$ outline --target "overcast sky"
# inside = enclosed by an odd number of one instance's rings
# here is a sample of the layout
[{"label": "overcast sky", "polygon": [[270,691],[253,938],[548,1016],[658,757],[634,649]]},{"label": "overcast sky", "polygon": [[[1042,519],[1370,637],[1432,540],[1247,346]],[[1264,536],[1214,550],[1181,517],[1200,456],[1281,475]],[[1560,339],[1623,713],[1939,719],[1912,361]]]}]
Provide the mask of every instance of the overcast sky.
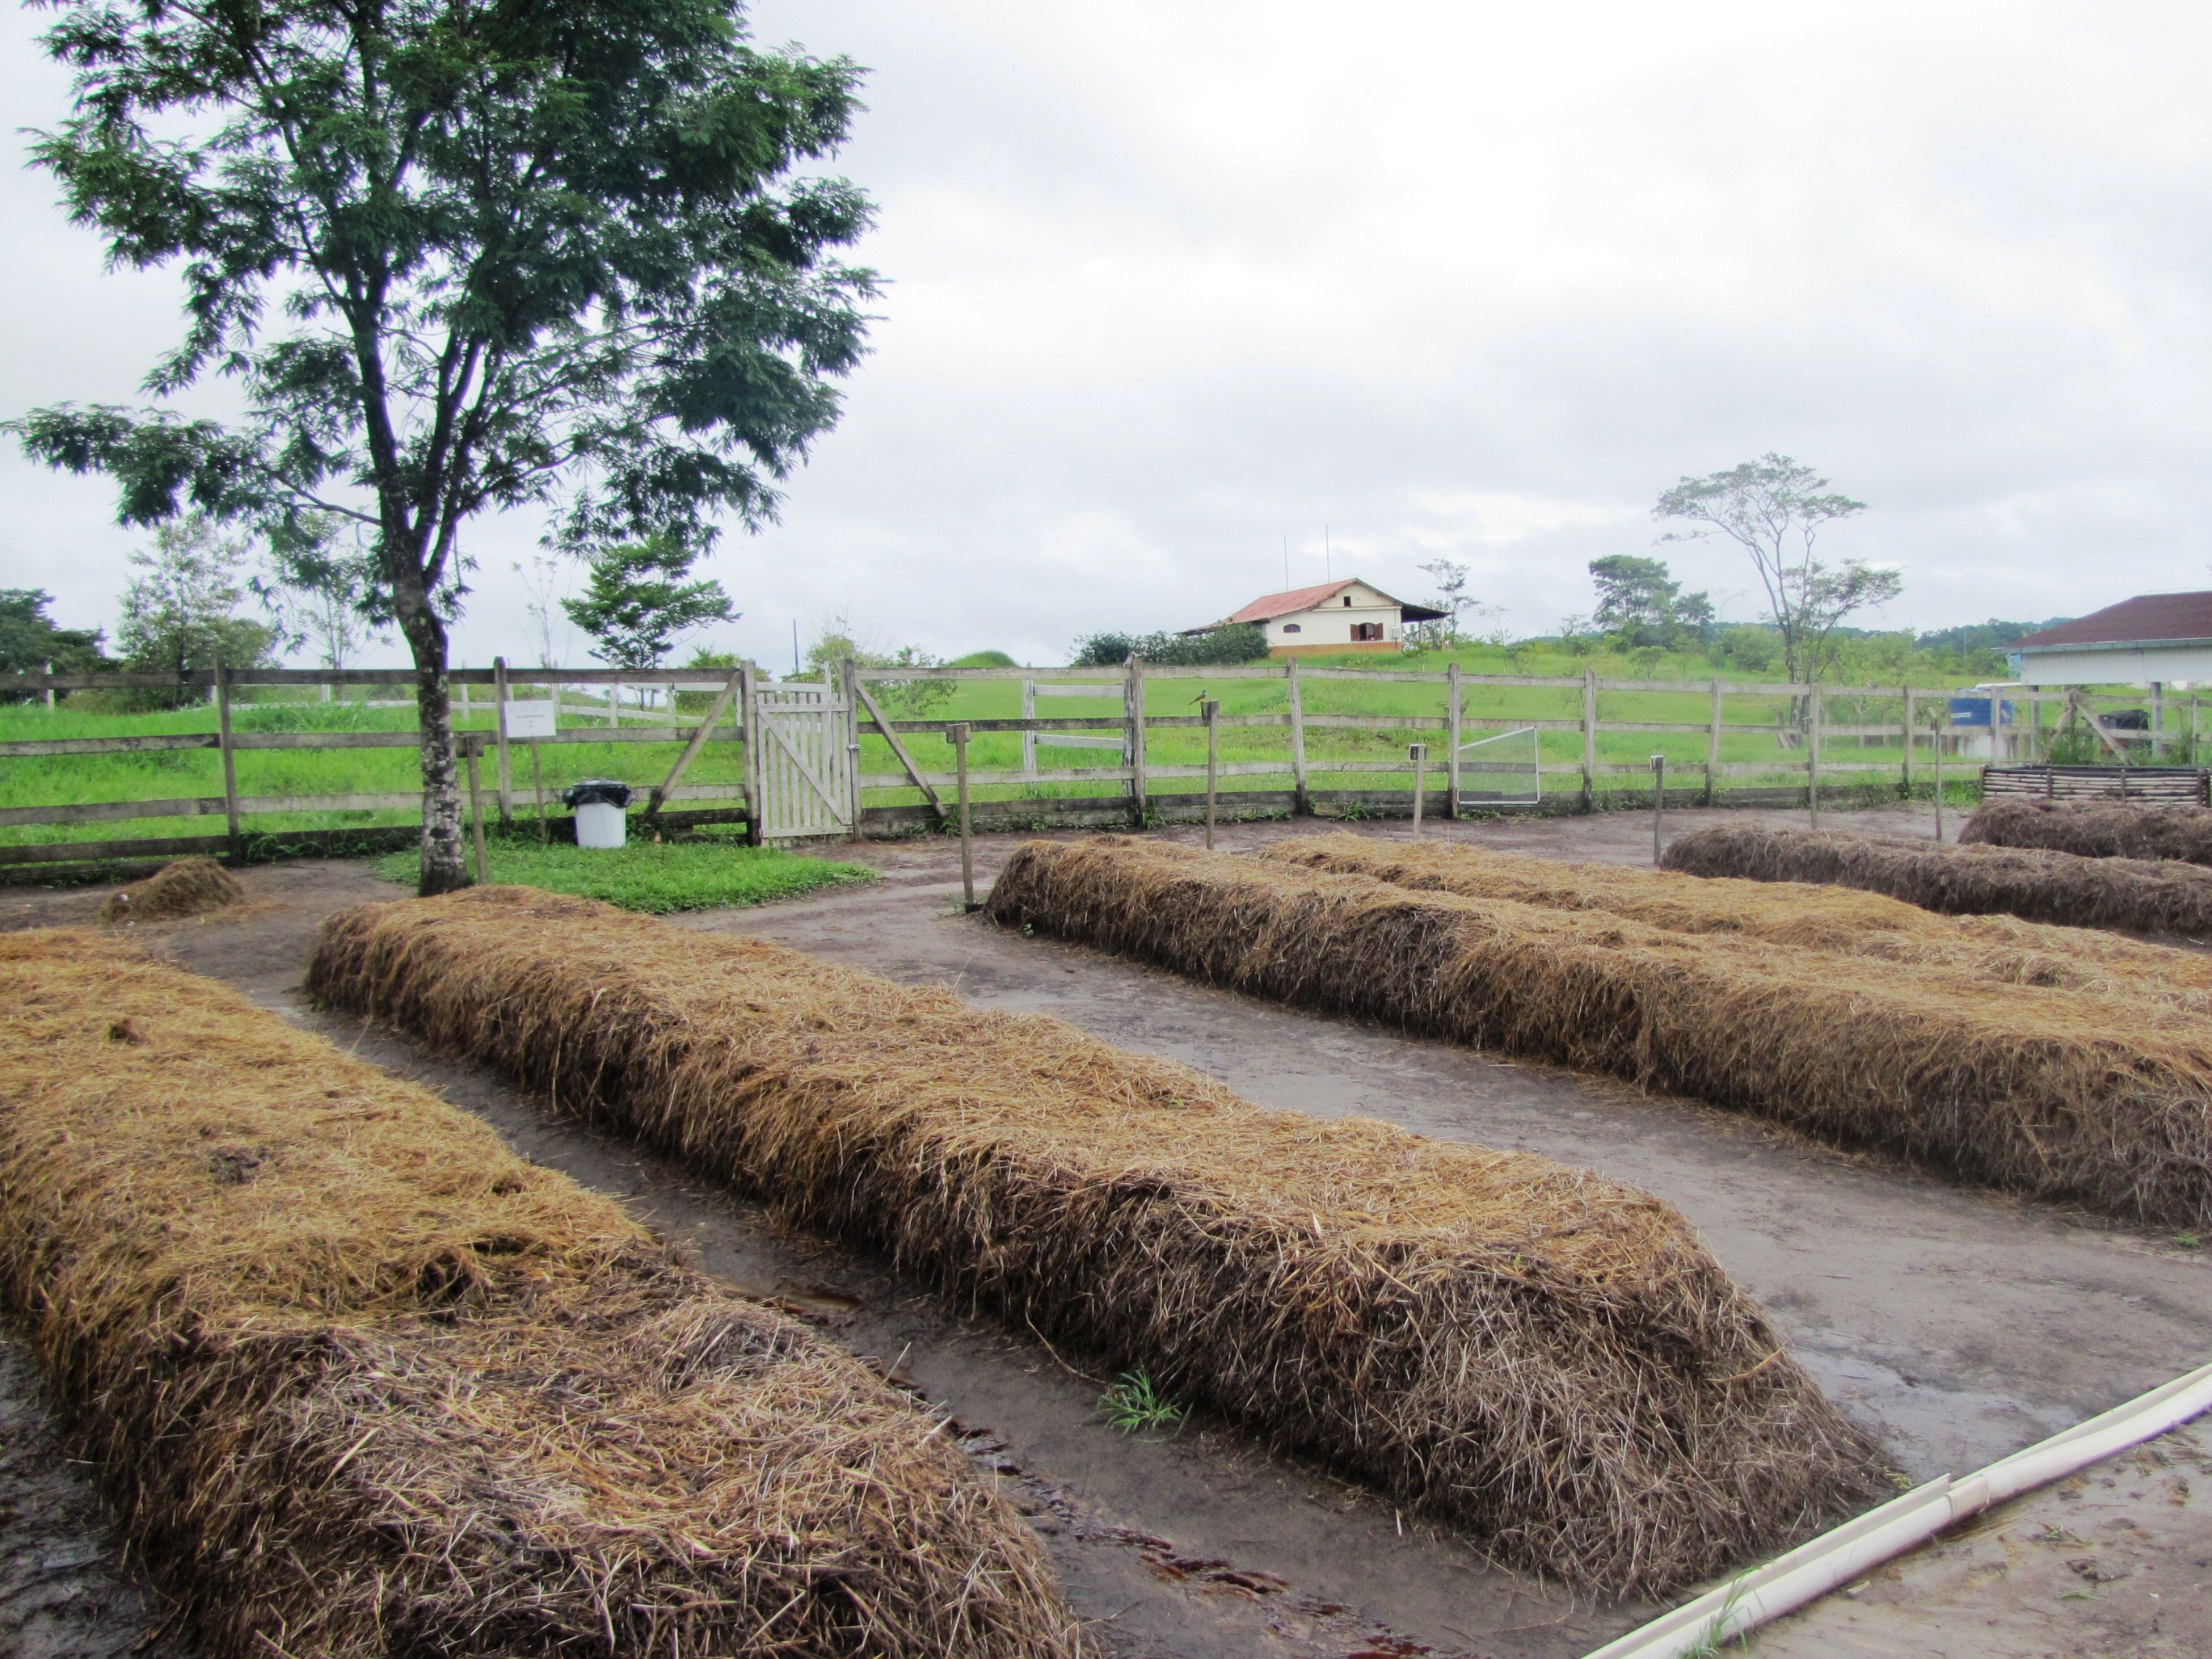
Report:
[{"label": "overcast sky", "polygon": [[[746,615],[714,640],[774,664],[837,611],[878,642],[1057,661],[1079,633],[1196,625],[1281,586],[1335,573],[1422,598],[1424,561],[1456,558],[1519,635],[1591,608],[1588,561],[1651,547],[1650,502],[1671,483],[1774,449],[1797,455],[1870,504],[1827,548],[1902,568],[1905,593],[1879,620],[1898,626],[2081,613],[2140,591],[2211,586],[2212,10],[2179,4],[1509,4],[1121,0],[1111,7],[975,0],[774,0],[753,9],[756,34],[866,64],[868,110],[837,167],[876,196],[882,222],[861,252],[887,279],[872,357],[848,384],[848,416],[789,489],[781,527],[726,538],[714,567]],[[171,280],[104,273],[95,240],[64,223],[42,174],[0,169],[0,413],[66,398],[124,401],[178,327]],[[46,586],[66,623],[112,626],[129,548],[104,483],[44,475],[10,451],[0,462],[0,585]],[[480,566],[456,659],[532,653],[512,562],[532,550],[540,525],[520,519],[469,532]],[[57,119],[67,86],[31,44],[37,16],[9,13],[1,84],[12,129]],[[1758,614],[1739,558],[1698,547],[1661,550],[1733,618]]]}]

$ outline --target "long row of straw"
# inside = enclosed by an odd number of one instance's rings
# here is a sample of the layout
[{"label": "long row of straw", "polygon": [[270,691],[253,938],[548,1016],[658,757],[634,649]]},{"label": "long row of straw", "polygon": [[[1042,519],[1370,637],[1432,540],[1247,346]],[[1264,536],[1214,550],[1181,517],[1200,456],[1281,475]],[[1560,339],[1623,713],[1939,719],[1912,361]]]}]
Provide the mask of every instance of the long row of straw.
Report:
[{"label": "long row of straw", "polygon": [[1682,836],[1665,849],[1663,868],[1700,876],[1837,884],[1884,894],[1933,911],[1957,915],[2008,914],[2034,921],[2187,937],[2212,936],[2212,870],[2185,862],[2097,857],[1986,845],[1948,846],[1919,840],[1867,837],[1834,830],[1783,830],[1747,824],[1711,826]]},{"label": "long row of straw", "polygon": [[1959,836],[1962,843],[2041,849],[2091,857],[2178,860],[2212,866],[2212,811],[2203,807],[2120,802],[2048,802],[2001,797],[1984,803],[1969,817]]},{"label": "long row of straw", "polygon": [[1605,1591],[1655,1590],[1703,1577],[1803,1534],[1869,1493],[1872,1449],[1785,1355],[1763,1313],[1729,1281],[1672,1208],[1638,1191],[1538,1158],[1428,1139],[1372,1121],[1323,1121],[1253,1105],[1188,1068],[1118,1050],[1054,1019],[978,1011],[944,990],[907,988],[759,941],[716,938],[525,889],[495,889],[349,910],[328,922],[309,982],[325,1004],[389,1018],[450,1051],[480,1057],[591,1120],[654,1143],[710,1176],[769,1199],[790,1224],[837,1235],[942,1286],[961,1307],[989,1312],[1109,1369],[1144,1366],[1164,1390],[1208,1404],[1271,1443],[1326,1458],[1403,1502],[1452,1521],[1512,1563]]},{"label": "long row of straw", "polygon": [[798,1324],[679,1267],[612,1202],[511,1155],[485,1125],[209,982],[85,933],[0,935],[0,1295],[30,1334],[69,1431],[105,1477],[127,1532],[208,1655],[366,1659],[374,1655],[1075,1657],[1085,1650],[1026,1526],[904,1397]]},{"label": "long row of straw", "polygon": [[1894,898],[1842,886],[1695,875],[1602,864],[1571,863],[1443,842],[1404,842],[1340,833],[1293,838],[1261,851],[1263,860],[1304,868],[1368,876],[1401,886],[1576,912],[1603,913],[1674,932],[1747,939],[1876,963],[1902,963],[1962,973],[1995,983],[2065,988],[2201,1016],[2212,1012],[2212,957],[2096,931],[2025,921],[2010,916],[1942,915]]},{"label": "long row of straw", "polygon": [[1139,956],[1211,982],[1315,1008],[1366,1016],[1416,1031],[1616,1076],[1760,1115],[1842,1142],[1888,1148],[1978,1183],[2084,1204],[2142,1222],[2196,1227],[2212,1223],[2212,1036],[2202,1020],[2061,988],[1994,983],[1972,975],[1899,962],[1856,975],[1804,950],[1747,939],[1668,931],[1626,918],[1414,890],[1369,878],[1111,837],[1080,843],[1028,842],[1007,860],[988,907],[994,918]]}]

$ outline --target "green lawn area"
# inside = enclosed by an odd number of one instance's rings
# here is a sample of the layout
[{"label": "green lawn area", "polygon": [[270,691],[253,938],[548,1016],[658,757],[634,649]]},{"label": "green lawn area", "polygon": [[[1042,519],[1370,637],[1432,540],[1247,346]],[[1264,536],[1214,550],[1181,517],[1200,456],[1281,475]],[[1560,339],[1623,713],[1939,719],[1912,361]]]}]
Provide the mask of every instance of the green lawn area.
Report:
[{"label": "green lawn area", "polygon": [[[541,844],[534,839],[501,836],[489,842],[488,860],[491,881],[587,897],[648,914],[757,904],[877,878],[875,872],[864,866],[714,838],[663,843],[634,842],[620,849],[585,849],[568,843]],[[379,860],[374,868],[384,879],[412,886],[419,869],[419,854],[412,849]]]}]

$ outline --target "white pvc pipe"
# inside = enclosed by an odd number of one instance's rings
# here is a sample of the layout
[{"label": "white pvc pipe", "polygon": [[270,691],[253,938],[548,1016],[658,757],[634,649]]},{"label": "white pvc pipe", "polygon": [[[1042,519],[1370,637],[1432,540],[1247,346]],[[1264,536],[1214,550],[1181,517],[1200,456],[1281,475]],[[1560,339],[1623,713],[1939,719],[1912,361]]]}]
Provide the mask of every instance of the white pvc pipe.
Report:
[{"label": "white pvc pipe", "polygon": [[1692,1601],[1590,1653],[1586,1659],[1676,1659],[1692,1650],[1707,1650],[1800,1607],[1971,1516],[2158,1436],[2212,1407],[2212,1365],[2208,1365],[1960,1480],[1944,1475]]}]

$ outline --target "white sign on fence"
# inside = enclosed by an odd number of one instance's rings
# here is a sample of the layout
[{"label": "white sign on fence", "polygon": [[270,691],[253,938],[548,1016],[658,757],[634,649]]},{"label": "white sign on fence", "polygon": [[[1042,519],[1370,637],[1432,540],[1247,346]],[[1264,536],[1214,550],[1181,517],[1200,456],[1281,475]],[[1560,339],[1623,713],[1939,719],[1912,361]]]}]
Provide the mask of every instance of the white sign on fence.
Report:
[{"label": "white sign on fence", "polygon": [[552,738],[556,734],[556,706],[552,701],[507,701],[501,702],[502,730],[510,741]]}]

